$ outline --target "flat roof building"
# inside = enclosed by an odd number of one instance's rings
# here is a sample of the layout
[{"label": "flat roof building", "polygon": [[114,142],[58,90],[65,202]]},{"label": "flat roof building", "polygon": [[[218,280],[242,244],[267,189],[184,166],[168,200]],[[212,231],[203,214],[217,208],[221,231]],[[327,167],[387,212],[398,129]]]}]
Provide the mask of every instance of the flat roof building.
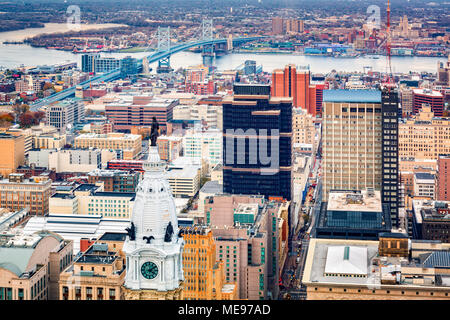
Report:
[{"label": "flat roof building", "polygon": [[450,278],[447,271],[450,266],[450,245],[437,242],[409,240],[405,234],[399,234],[385,233],[380,235],[379,239],[375,241],[362,240],[322,239],[314,238],[310,240],[302,281],[307,289],[307,300],[436,300],[448,300],[450,291]]},{"label": "flat roof building", "polygon": [[314,236],[318,238],[349,239],[377,240],[380,233],[391,231],[391,220],[387,204],[382,204],[380,191],[368,190],[357,191],[349,190],[332,190],[329,195],[328,202],[321,203],[321,209],[318,217],[317,224],[314,229]]}]

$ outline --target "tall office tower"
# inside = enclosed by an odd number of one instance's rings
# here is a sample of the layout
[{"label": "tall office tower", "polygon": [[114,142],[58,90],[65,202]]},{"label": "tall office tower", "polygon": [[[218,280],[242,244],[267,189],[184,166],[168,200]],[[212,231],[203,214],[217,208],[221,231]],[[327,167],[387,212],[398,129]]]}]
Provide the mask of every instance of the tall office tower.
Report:
[{"label": "tall office tower", "polygon": [[272,76],[272,82],[271,95],[275,97],[293,97],[293,107],[300,107],[308,111],[308,113],[315,115],[316,113],[316,87],[310,84],[310,70],[306,68],[299,68],[292,64],[290,64],[285,66],[285,70],[278,69],[273,71]]},{"label": "tall office tower", "polygon": [[382,103],[381,92],[377,90],[323,90],[323,130],[322,134],[323,162],[324,199],[328,199],[329,191],[334,189],[343,190],[362,190],[368,188],[373,188],[381,191],[382,179]]},{"label": "tall office tower", "polygon": [[438,166],[438,169],[436,183],[436,200],[443,201],[450,201],[450,155],[440,155],[437,162]]},{"label": "tall office tower", "polygon": [[383,204],[389,204],[392,224],[395,228],[399,226],[398,216],[399,196],[399,192],[398,188],[399,184],[398,151],[398,92],[391,90],[383,90],[381,98],[382,106],[382,178],[381,195]]},{"label": "tall office tower", "polygon": [[424,104],[430,106],[432,111],[433,111],[435,116],[441,117],[443,115],[444,103],[444,99],[443,94],[438,91],[433,90],[429,89],[413,89],[413,114],[417,114]]},{"label": "tall office tower", "polygon": [[290,201],[291,197],[292,128],[292,99],[283,97],[279,98],[270,97],[270,85],[234,85],[234,96],[226,97],[223,101],[223,172],[224,192],[232,194],[251,194],[282,197]]},{"label": "tall office tower", "polygon": [[284,19],[280,17],[274,17],[272,20],[272,33],[276,35],[278,34],[282,34],[284,30]]}]

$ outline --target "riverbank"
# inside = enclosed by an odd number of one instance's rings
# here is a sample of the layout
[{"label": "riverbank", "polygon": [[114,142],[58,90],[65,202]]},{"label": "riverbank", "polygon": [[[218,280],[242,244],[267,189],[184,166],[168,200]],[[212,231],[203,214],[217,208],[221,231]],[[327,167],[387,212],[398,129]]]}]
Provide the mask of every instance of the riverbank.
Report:
[{"label": "riverbank", "polygon": [[[275,69],[283,68],[288,63],[303,66],[309,66],[313,73],[328,73],[332,70],[347,72],[363,72],[369,68],[375,71],[386,72],[386,59],[382,55],[378,59],[370,56],[344,59],[324,56],[307,56],[295,53],[259,53],[255,52],[243,53],[234,52],[226,55],[215,57],[213,63],[219,70],[226,70],[235,69],[247,60],[255,60],[257,65],[262,65],[264,71],[271,72]],[[0,33],[0,68],[16,68],[22,65],[27,66],[52,65],[67,62],[77,62],[80,67],[81,61],[81,55],[66,51],[41,48],[34,48],[26,44],[8,45],[1,44],[4,40],[12,40],[19,41],[31,35],[41,34],[44,29],[28,29],[12,32]],[[392,57],[392,64],[393,72],[407,73],[412,72],[429,72],[436,73],[437,62],[445,62],[447,57]],[[184,51],[171,56],[171,66],[175,69],[203,63],[201,54],[188,51]],[[139,59],[152,54],[141,47],[134,48],[115,52],[101,53],[102,56],[120,58],[131,56]],[[61,32],[64,24],[51,24],[47,27],[46,32]],[[97,28],[104,25],[90,25]],[[156,67],[156,62],[151,67]]]}]

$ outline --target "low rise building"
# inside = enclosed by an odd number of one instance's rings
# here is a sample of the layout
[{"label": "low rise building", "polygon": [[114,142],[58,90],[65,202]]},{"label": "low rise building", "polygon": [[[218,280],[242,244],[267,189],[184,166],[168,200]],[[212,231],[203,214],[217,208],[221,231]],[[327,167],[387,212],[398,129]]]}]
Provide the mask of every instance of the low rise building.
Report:
[{"label": "low rise building", "polygon": [[[94,243],[74,261],[72,265],[64,270],[60,275],[59,288],[59,294],[60,300],[120,300],[122,296],[121,289],[125,279],[126,269],[124,258],[119,252],[110,250],[108,243],[100,239]],[[119,234],[119,237],[124,237],[124,235]]]},{"label": "low rise building", "polygon": [[66,99],[62,101],[51,104],[47,107],[46,112],[46,124],[53,126],[61,132],[65,132],[69,125],[71,126],[75,123],[81,123],[84,119],[84,103],[81,99],[77,98],[70,99]]},{"label": "low rise building", "polygon": [[405,234],[380,234],[379,240],[362,240],[322,239],[314,238],[310,240],[304,271],[303,282],[307,291],[307,300],[435,300],[449,299],[450,287],[448,272],[450,257],[450,244],[409,240]]},{"label": "low rise building", "polygon": [[117,159],[132,160],[137,159],[141,155],[142,149],[142,137],[138,135],[119,133],[98,134],[90,133],[80,135],[75,138],[74,145],[75,148],[85,149],[89,148],[115,150],[118,155]]},{"label": "low rise building", "polygon": [[419,172],[414,174],[414,196],[421,197],[429,197],[430,199],[434,199],[435,195],[435,175],[430,173],[423,172]]},{"label": "low rise building", "polygon": [[420,199],[412,199],[412,235],[414,239],[433,240],[437,240],[446,243],[450,243],[450,235],[449,231],[450,227],[450,201],[436,201]]},{"label": "low rise building", "polygon": [[201,167],[196,165],[170,165],[166,173],[167,180],[168,180],[174,197],[193,197],[199,191],[200,185],[201,171]]},{"label": "low rise building", "polygon": [[20,229],[10,229],[12,230],[0,233],[0,300],[58,300],[58,283],[62,269],[66,267],[72,263],[73,242],[64,239],[55,233],[44,231],[38,232],[31,235],[23,234]]},{"label": "low rise building", "polygon": [[368,190],[357,191],[353,190],[331,190],[329,196],[328,201],[321,204],[321,209],[313,232],[315,237],[319,238],[334,239],[352,239],[377,240],[380,233],[391,232],[391,221],[388,204],[382,204],[380,191]]},{"label": "low rise building", "polygon": [[4,133],[0,133],[0,154],[2,155],[0,158],[0,173],[4,178],[15,171],[17,167],[24,164],[24,157],[25,149],[24,140],[24,136],[20,135],[16,135]]},{"label": "low rise building", "polygon": [[135,192],[135,191],[140,179],[140,172],[134,171],[112,170],[104,170],[96,169],[88,173],[88,184],[94,184],[100,181],[104,183],[104,191],[109,192],[122,192],[131,193]]}]

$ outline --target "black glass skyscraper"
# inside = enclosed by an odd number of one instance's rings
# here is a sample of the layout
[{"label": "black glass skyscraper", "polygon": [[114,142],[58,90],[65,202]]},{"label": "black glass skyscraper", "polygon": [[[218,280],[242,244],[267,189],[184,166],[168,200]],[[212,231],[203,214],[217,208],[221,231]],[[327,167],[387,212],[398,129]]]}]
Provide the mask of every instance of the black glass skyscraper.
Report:
[{"label": "black glass skyscraper", "polygon": [[267,197],[282,197],[287,200],[291,200],[292,124],[292,99],[270,97],[270,85],[240,85],[234,85],[234,96],[224,99],[223,106],[223,160],[224,164],[223,175],[224,192],[234,194],[252,194],[263,195]]},{"label": "black glass skyscraper", "polygon": [[381,192],[382,202],[390,206],[391,219],[393,227],[399,227],[398,215],[399,195],[398,184],[399,182],[398,167],[398,93],[393,89],[390,90],[386,89],[382,91],[382,187]]}]

